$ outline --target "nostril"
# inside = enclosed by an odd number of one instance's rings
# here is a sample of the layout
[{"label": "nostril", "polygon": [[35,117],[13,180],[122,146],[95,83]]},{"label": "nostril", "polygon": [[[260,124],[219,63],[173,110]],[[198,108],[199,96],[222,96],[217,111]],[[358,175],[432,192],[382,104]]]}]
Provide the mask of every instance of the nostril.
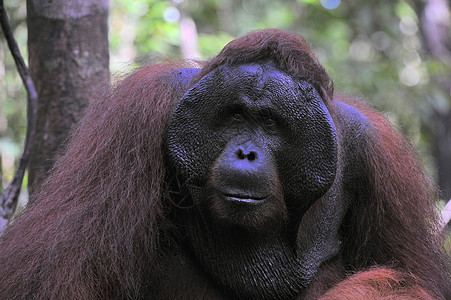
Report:
[{"label": "nostril", "polygon": [[249,155],[248,153],[247,156],[248,160],[251,161],[255,160],[257,157],[257,153],[254,151],[250,151]]},{"label": "nostril", "polygon": [[240,159],[245,159],[246,157],[246,156],[243,151],[242,149],[238,149],[236,153],[236,156]]}]

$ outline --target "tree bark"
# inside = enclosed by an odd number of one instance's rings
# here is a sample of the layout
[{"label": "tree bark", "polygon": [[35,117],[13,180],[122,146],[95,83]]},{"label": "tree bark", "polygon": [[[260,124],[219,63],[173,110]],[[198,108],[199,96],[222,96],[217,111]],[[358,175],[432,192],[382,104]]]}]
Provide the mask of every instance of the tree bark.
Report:
[{"label": "tree bark", "polygon": [[108,13],[108,0],[27,0],[28,43],[30,72],[39,96],[38,117],[35,140],[29,167],[29,183],[30,201],[34,200],[32,194],[36,187],[40,185],[55,161],[73,125],[79,121],[89,103],[103,86],[109,82],[109,57],[107,21]]}]

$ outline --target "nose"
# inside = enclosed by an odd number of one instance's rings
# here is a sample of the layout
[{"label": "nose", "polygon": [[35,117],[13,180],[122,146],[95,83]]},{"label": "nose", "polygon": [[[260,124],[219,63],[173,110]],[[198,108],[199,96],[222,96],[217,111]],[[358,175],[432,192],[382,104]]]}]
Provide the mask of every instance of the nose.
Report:
[{"label": "nose", "polygon": [[246,159],[251,162],[252,161],[256,160],[258,157],[258,152],[255,150],[251,148],[247,148],[241,147],[235,152],[235,156],[240,160],[246,160]]}]

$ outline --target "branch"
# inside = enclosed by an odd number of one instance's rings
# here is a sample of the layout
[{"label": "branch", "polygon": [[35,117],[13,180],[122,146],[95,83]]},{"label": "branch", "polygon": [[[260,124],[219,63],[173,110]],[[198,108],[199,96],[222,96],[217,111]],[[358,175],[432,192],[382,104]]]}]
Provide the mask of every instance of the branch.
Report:
[{"label": "branch", "polygon": [[20,160],[19,166],[11,182],[0,197],[0,232],[2,232],[4,226],[8,221],[16,209],[24,174],[27,167],[33,143],[36,128],[37,110],[38,96],[30,75],[28,69],[25,64],[14,36],[4,6],[3,0],[0,0],[0,21],[3,32],[11,53],[15,61],[18,71],[25,86],[27,94],[27,129],[24,148],[22,156]]}]

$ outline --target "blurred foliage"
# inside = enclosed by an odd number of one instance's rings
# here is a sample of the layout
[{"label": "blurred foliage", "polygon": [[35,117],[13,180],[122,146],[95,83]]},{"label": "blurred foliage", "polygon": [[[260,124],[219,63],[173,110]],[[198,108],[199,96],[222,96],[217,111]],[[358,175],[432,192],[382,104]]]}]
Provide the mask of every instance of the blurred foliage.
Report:
[{"label": "blurred foliage", "polygon": [[[3,187],[5,187],[12,177],[18,164],[18,160],[21,154],[26,130],[26,94],[21,80],[16,69],[15,64],[5,40],[2,32],[0,29],[0,156],[2,168],[0,172],[2,176],[0,184],[3,182]],[[25,1],[14,0],[5,3],[18,44],[26,62],[27,60],[27,51],[26,47],[27,43],[26,12],[26,8]]]},{"label": "blurred foliage", "polygon": [[[127,69],[136,61],[147,61],[155,56],[181,57],[180,20],[190,18],[195,22],[198,34],[200,54],[206,59],[216,54],[228,41],[249,31],[269,27],[274,27],[302,34],[311,44],[313,49],[335,81],[336,90],[359,96],[363,95],[378,109],[389,112],[387,116],[412,139],[431,173],[436,173],[429,145],[430,131],[434,129],[427,127],[432,108],[449,110],[451,105],[450,97],[440,86],[440,81],[449,80],[450,68],[430,55],[426,49],[420,33],[420,0],[361,1],[319,0],[174,0],[170,1],[148,0],[110,0],[110,23],[111,69],[113,73]],[[25,95],[10,55],[2,37],[0,43],[0,148],[3,161],[4,182],[10,178],[20,151],[25,130]],[[24,53],[26,52],[25,0],[9,0],[6,4],[14,26],[16,35]]]}]

